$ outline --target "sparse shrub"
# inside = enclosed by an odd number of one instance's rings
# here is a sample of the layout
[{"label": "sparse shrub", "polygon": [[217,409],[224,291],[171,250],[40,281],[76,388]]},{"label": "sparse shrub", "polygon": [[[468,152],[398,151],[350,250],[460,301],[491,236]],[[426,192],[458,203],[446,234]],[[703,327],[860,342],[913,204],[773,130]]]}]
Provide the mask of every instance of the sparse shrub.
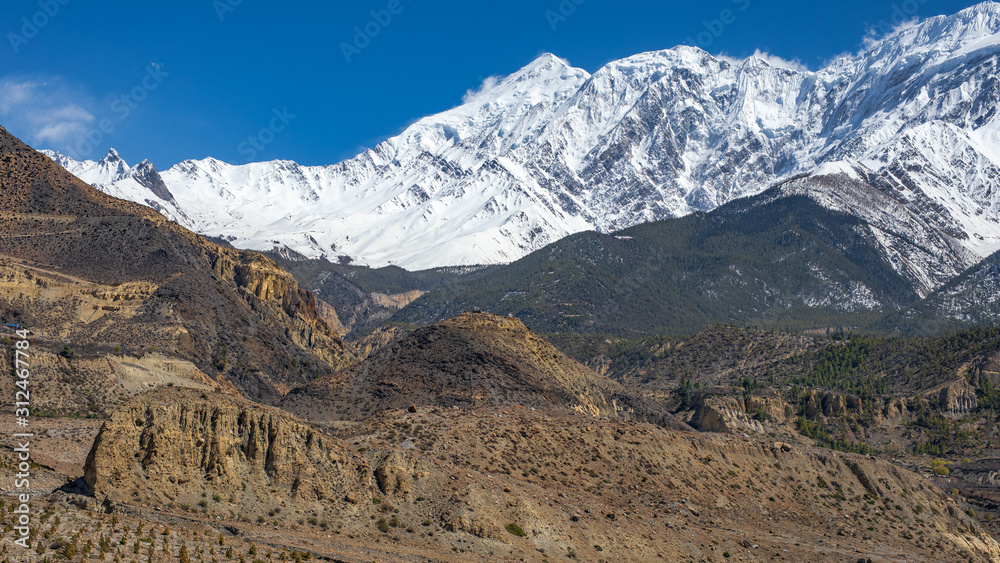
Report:
[{"label": "sparse shrub", "polygon": [[931,468],[934,474],[938,476],[948,476],[950,472],[946,466],[948,463],[947,461],[940,459],[936,459],[931,462]]},{"label": "sparse shrub", "polygon": [[527,535],[522,528],[518,525],[514,523],[511,523],[506,526],[506,531],[511,534],[515,536],[521,537],[525,537]]}]

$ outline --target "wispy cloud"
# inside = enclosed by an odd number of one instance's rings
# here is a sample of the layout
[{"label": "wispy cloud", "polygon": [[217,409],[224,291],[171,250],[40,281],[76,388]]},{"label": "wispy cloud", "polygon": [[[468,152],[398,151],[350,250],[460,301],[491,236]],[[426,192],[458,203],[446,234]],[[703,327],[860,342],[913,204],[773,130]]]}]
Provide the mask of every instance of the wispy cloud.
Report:
[{"label": "wispy cloud", "polygon": [[479,88],[474,90],[470,89],[464,94],[462,100],[464,104],[469,102],[478,96],[492,89],[498,84],[501,79],[499,76],[488,76],[482,83]]},{"label": "wispy cloud", "polygon": [[[787,60],[780,57],[758,49],[751,56],[762,60],[772,67],[788,69],[799,72],[809,72],[808,67],[797,59],[793,60]],[[724,54],[715,55],[718,59],[726,61],[733,65],[737,65],[742,64],[745,59],[731,56]]]},{"label": "wispy cloud", "polygon": [[920,24],[920,20],[919,16],[913,15],[910,19],[903,21],[897,21],[902,18],[897,18],[893,21],[881,20],[875,25],[869,27],[863,41],[863,48],[866,50],[870,49],[882,40]]},{"label": "wispy cloud", "polygon": [[799,72],[808,72],[809,70],[807,66],[802,63],[797,59],[793,60],[787,60],[775,55],[756,49],[753,56],[761,59],[765,61],[770,65],[774,67],[783,68]]},{"label": "wispy cloud", "polygon": [[76,153],[75,147],[93,127],[96,119],[92,112],[86,108],[88,98],[81,89],[73,87],[59,77],[39,77],[7,76],[0,78],[0,124],[30,143],[47,148],[53,148],[72,155]]}]

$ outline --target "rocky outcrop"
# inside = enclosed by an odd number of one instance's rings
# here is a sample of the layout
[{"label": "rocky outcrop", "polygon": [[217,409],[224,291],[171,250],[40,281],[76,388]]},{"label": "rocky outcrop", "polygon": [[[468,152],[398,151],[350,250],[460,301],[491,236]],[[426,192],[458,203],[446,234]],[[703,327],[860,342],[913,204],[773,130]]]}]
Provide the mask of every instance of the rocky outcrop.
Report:
[{"label": "rocky outcrop", "polygon": [[134,282],[119,285],[112,288],[96,289],[87,293],[98,299],[109,301],[123,301],[146,300],[156,291],[157,286],[146,282]]},{"label": "rocky outcrop", "polygon": [[972,413],[978,409],[979,403],[976,391],[964,377],[954,381],[938,386],[922,394],[929,401],[936,402],[943,413],[950,415],[960,415]]},{"label": "rocky outcrop", "polygon": [[280,513],[281,507],[320,512],[333,508],[347,510],[346,496],[350,493],[363,494],[374,489],[367,461],[355,457],[332,438],[277,409],[251,404],[239,398],[181,390],[163,390],[130,402],[117,410],[103,425],[85,464],[85,480],[99,502],[108,510],[122,504],[176,504],[182,507],[200,504],[208,511],[234,511],[248,516]]},{"label": "rocky outcrop", "polygon": [[406,306],[426,293],[425,291],[415,290],[395,294],[373,293],[370,295],[375,304],[381,307],[392,310],[399,310]]},{"label": "rocky outcrop", "polygon": [[907,403],[904,399],[897,397],[888,397],[883,400],[882,416],[890,421],[897,421],[908,416],[908,408]]},{"label": "rocky outcrop", "polygon": [[342,337],[348,333],[349,331],[343,324],[334,308],[323,300],[317,300],[317,311],[319,318],[323,320],[332,331]]},{"label": "rocky outcrop", "polygon": [[400,452],[396,451],[391,453],[379,463],[375,471],[375,477],[379,490],[384,494],[397,498],[408,498],[412,494],[414,476],[418,474],[413,459]]},{"label": "rocky outcrop", "polygon": [[693,404],[694,412],[690,425],[704,432],[735,433],[751,431],[756,432],[764,432],[763,422],[771,421],[777,424],[786,423],[794,417],[795,411],[789,404],[779,397],[757,396],[752,395],[748,397],[711,395],[704,394],[696,397]]},{"label": "rocky outcrop", "polygon": [[413,327],[396,324],[391,324],[379,327],[367,333],[352,341],[352,344],[362,358],[366,358],[378,351],[401,340],[413,331]]},{"label": "rocky outcrop", "polygon": [[976,369],[971,373],[971,383],[977,386],[984,382],[988,382],[995,387],[1000,387],[1000,354],[994,354],[985,361]]},{"label": "rocky outcrop", "polygon": [[238,292],[254,309],[260,312],[267,311],[273,317],[286,320],[291,326],[286,328],[285,333],[297,345],[315,355],[335,369],[340,369],[358,361],[355,352],[341,340],[338,334],[323,320],[315,294],[300,288],[292,275],[281,268],[269,258],[259,254],[220,247],[213,245],[211,249],[213,270],[218,276],[235,284]]}]

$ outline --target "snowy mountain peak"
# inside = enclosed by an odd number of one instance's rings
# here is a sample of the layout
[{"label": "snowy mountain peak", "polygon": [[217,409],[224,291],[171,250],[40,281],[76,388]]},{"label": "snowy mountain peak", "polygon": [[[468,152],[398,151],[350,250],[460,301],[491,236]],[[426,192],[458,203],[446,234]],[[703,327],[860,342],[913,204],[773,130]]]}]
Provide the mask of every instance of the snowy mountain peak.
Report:
[{"label": "snowy mountain peak", "polygon": [[904,67],[916,61],[939,63],[949,60],[962,59],[982,49],[994,49],[1000,40],[997,36],[1000,26],[1000,2],[983,2],[948,16],[935,16],[910,26],[906,26],[870,44],[863,55],[863,59],[878,67]]},{"label": "snowy mountain peak", "polygon": [[101,177],[107,180],[98,183],[111,183],[124,176],[129,170],[129,166],[120,156],[113,147],[108,152],[102,159],[98,161],[94,171]]},{"label": "snowy mountain peak", "polygon": [[528,78],[546,73],[553,72],[587,74],[586,71],[572,67],[567,61],[551,53],[543,53],[530,63],[510,76],[521,78]]},{"label": "snowy mountain peak", "polygon": [[[573,89],[590,76],[586,71],[572,67],[564,60],[546,52],[524,67],[504,78],[491,77],[485,81],[479,91],[469,93],[465,99],[465,106],[480,107],[483,101],[493,105],[497,105],[516,100],[524,100],[537,103],[551,97],[558,96],[561,91]],[[443,117],[456,110],[452,110],[439,115]]]},{"label": "snowy mountain peak", "polygon": [[64,155],[58,151],[50,150],[40,150],[41,153],[44,154],[66,169],[70,169],[77,161],[74,160]]},{"label": "snowy mountain peak", "polygon": [[118,162],[122,160],[119,154],[115,148],[111,147],[107,153],[99,162],[104,163]]}]

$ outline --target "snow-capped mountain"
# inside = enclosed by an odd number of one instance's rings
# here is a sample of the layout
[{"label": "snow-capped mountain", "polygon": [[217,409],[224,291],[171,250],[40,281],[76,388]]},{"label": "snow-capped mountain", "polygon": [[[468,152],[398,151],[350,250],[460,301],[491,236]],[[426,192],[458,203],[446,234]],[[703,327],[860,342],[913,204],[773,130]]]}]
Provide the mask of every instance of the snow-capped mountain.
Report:
[{"label": "snow-capped mountain", "polygon": [[816,192],[816,185],[839,186],[845,182],[812,182],[809,196],[875,221],[873,229],[898,229],[885,237],[885,252],[924,294],[1000,247],[1000,118],[1000,4],[988,1],[951,16],[935,17],[886,37],[854,55],[840,57],[818,71],[807,71],[757,55],[739,61],[683,46],[611,62],[591,75],[548,53],[512,75],[487,85],[456,108],[418,121],[400,134],[346,162],[310,168],[284,160],[235,166],[213,159],[182,162],[161,174],[166,189],[153,191],[112,153],[99,162],[76,163],[55,153],[53,157],[73,172],[111,194],[148,204],[195,231],[229,239],[235,246],[263,250],[286,247],[309,257],[349,257],[357,263],[414,268],[511,261],[571,233],[589,229],[612,231],[642,222],[707,210],[803,174],[840,176],[908,212],[904,219],[883,208],[863,208],[873,198]]},{"label": "snow-capped mountain", "polygon": [[197,226],[180,208],[155,166],[148,159],[131,168],[120,156],[113,147],[100,161],[77,161],[58,152],[49,150],[40,150],[77,177],[95,186],[114,197],[144,204],[156,209],[170,219],[195,230]]}]

